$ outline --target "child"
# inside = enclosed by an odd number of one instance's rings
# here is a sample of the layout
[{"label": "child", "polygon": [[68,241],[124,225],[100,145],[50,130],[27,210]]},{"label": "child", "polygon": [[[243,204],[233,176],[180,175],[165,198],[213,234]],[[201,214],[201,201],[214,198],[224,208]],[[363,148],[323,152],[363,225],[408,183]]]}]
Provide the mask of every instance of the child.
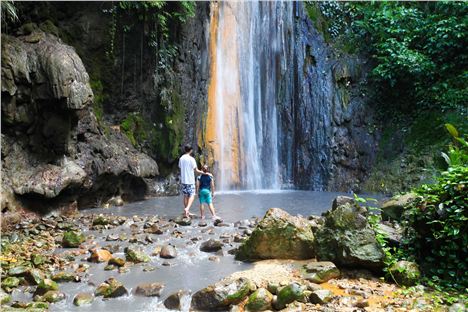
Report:
[{"label": "child", "polygon": [[204,212],[204,208],[203,204],[207,204],[212,215],[213,221],[220,220],[220,219],[215,212],[214,206],[212,202],[212,198],[214,197],[214,181],[213,176],[209,174],[207,165],[204,165],[202,168],[203,173],[197,179],[197,184],[196,184],[198,196],[199,194],[201,219],[205,219]]}]

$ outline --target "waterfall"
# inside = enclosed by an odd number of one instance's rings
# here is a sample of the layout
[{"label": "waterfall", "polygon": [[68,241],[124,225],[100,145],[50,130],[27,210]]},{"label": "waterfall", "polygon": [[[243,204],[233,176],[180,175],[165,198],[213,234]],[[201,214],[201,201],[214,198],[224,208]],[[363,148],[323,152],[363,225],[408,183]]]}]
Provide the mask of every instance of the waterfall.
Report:
[{"label": "waterfall", "polygon": [[281,78],[288,69],[285,41],[293,35],[293,4],[289,2],[225,1],[211,3],[210,36],[210,81],[208,91],[207,129],[205,131],[205,139],[208,146],[211,161],[215,166],[218,189],[226,190],[231,189],[279,189],[282,181],[279,162],[278,119],[277,111]]}]

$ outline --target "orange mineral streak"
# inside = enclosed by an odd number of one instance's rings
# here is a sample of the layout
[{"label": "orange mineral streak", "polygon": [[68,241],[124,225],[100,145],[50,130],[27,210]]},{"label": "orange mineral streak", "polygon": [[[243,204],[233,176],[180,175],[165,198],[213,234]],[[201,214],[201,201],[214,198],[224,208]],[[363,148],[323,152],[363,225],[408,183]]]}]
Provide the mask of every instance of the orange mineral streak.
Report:
[{"label": "orange mineral streak", "polygon": [[205,140],[204,144],[208,150],[208,161],[212,166],[220,153],[220,146],[216,139],[217,121],[216,91],[217,83],[217,59],[216,48],[218,28],[218,3],[212,1],[210,10],[211,14],[210,18],[209,43],[210,65],[210,79],[208,89],[208,99],[207,120],[205,125]]},{"label": "orange mineral streak", "polygon": [[[241,102],[237,32],[238,26],[235,15],[237,3],[216,3],[212,2],[211,7],[209,48],[210,52],[210,80],[208,88],[208,109],[205,140],[209,155],[210,162],[215,164],[223,158],[223,168],[216,168],[217,175],[222,177],[221,183],[225,183],[231,186],[240,185],[240,134],[242,130],[240,116],[241,112],[240,108]],[[222,16],[222,24],[220,24],[220,5],[223,5]]]}]

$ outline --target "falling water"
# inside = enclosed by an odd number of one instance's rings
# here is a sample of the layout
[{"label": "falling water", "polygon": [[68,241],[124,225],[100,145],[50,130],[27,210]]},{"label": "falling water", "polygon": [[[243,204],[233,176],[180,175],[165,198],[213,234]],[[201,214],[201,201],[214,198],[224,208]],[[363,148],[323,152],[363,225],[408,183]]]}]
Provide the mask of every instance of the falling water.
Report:
[{"label": "falling water", "polygon": [[214,127],[206,130],[206,139],[211,150],[211,157],[216,166],[218,185],[221,189],[280,189],[281,181],[278,158],[278,145],[277,104],[279,89],[279,78],[285,66],[281,61],[284,57],[283,43],[292,25],[292,5],[287,2],[266,2],[246,1],[244,2],[224,2],[212,3],[210,30],[211,75],[208,100],[208,127]]}]

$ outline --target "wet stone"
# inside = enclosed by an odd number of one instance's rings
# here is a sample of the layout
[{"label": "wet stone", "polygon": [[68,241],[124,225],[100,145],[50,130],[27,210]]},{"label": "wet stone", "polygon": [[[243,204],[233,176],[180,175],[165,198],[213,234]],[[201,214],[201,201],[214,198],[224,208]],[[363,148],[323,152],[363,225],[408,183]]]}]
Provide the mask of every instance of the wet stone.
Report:
[{"label": "wet stone", "polygon": [[104,269],[106,271],[111,271],[117,268],[115,265],[109,264],[105,266]]},{"label": "wet stone", "polygon": [[160,296],[161,292],[164,287],[164,284],[158,283],[142,283],[137,286],[135,291],[135,295],[143,296],[148,297],[156,296]]},{"label": "wet stone", "polygon": [[209,239],[209,240],[202,243],[200,247],[200,250],[204,252],[215,252],[222,249],[223,245],[223,243],[217,240],[211,239]]},{"label": "wet stone", "polygon": [[69,231],[64,233],[62,241],[62,246],[66,248],[68,247],[70,248],[74,248],[79,247],[79,245],[85,241],[85,237],[81,232],[75,231]]},{"label": "wet stone", "polygon": [[126,263],[125,259],[121,258],[116,258],[112,257],[114,258],[110,258],[108,262],[109,265],[114,265],[120,267],[124,266]]},{"label": "wet stone", "polygon": [[94,300],[94,295],[89,293],[79,293],[74,297],[73,302],[73,304],[77,306],[81,306],[91,304]]},{"label": "wet stone", "polygon": [[333,293],[330,291],[325,289],[322,289],[313,291],[312,292],[309,297],[310,302],[316,304],[323,304],[327,303],[331,301],[333,297]]},{"label": "wet stone", "polygon": [[50,290],[45,293],[46,294],[40,295],[38,295],[34,296],[34,301],[47,302],[51,303],[55,303],[61,301],[65,299],[65,294],[59,291],[55,290]]},{"label": "wet stone", "polygon": [[164,233],[164,232],[158,225],[154,224],[152,225],[150,226],[152,227],[147,228],[146,231],[147,233],[152,234],[160,235]]},{"label": "wet stone", "polygon": [[184,216],[180,216],[176,218],[175,217],[174,222],[177,224],[183,226],[187,226],[191,225],[192,221],[191,218],[183,217]]},{"label": "wet stone", "polygon": [[75,276],[73,273],[63,272],[58,272],[52,276],[52,280],[56,282],[70,282],[75,281]]},{"label": "wet stone", "polygon": [[183,290],[179,290],[178,292],[174,293],[167,297],[168,298],[164,301],[164,305],[167,309],[174,310],[181,310],[181,302],[182,298],[190,295],[191,294],[187,291]]},{"label": "wet stone", "polygon": [[51,290],[53,290],[55,291],[59,289],[59,287],[57,283],[50,279],[43,279],[38,285],[35,292],[35,295],[42,295]]},{"label": "wet stone", "polygon": [[178,255],[177,254],[175,247],[171,245],[164,245],[161,250],[160,255],[161,258],[169,259],[174,258]]},{"label": "wet stone", "polygon": [[149,262],[150,260],[149,256],[145,254],[140,250],[136,249],[132,247],[127,247],[125,250],[126,260],[132,262],[136,263]]},{"label": "wet stone", "polygon": [[114,298],[126,295],[128,295],[128,291],[127,290],[123,285],[122,283],[111,277],[103,283],[99,285],[95,292],[96,297],[97,296],[102,296],[105,298]]},{"label": "wet stone", "polygon": [[110,259],[112,258],[112,254],[108,251],[104,249],[93,249],[89,258],[88,257],[88,261],[96,263],[106,262]]}]

